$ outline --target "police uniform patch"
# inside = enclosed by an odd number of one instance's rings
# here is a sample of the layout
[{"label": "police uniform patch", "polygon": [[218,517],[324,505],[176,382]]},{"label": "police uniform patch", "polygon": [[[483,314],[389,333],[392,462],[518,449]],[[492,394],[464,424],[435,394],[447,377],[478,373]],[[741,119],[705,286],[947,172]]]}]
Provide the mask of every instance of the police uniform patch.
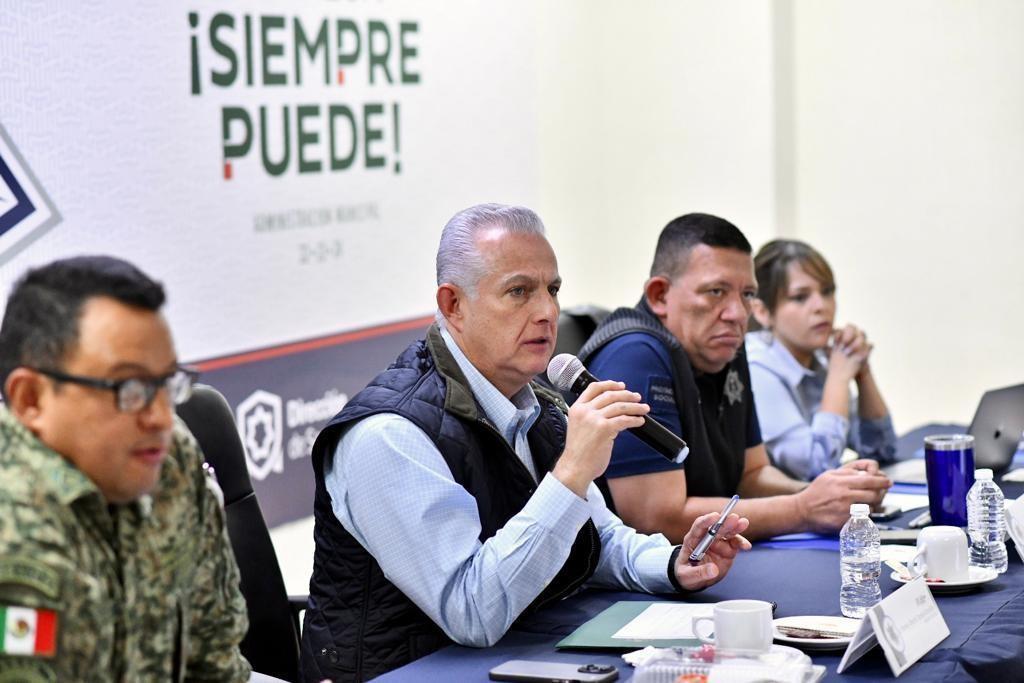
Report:
[{"label": "police uniform patch", "polygon": [[651,376],[648,382],[647,393],[648,400],[652,405],[657,403],[668,404],[675,410],[675,400],[673,386],[671,378],[662,376]]},{"label": "police uniform patch", "polygon": [[725,394],[729,401],[730,406],[738,402],[742,402],[742,398],[744,387],[738,373],[735,369],[731,369],[727,374],[724,390]]},{"label": "police uniform patch", "polygon": [[0,585],[7,584],[13,584],[30,588],[44,596],[53,600],[58,599],[60,592],[60,583],[58,571],[37,560],[21,557],[0,558]]}]

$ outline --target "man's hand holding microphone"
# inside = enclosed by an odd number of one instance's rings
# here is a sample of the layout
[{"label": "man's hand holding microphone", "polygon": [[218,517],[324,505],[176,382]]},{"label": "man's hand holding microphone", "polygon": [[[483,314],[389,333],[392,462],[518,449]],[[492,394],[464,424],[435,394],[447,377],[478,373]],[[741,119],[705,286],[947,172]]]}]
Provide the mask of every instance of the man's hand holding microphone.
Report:
[{"label": "man's hand holding microphone", "polygon": [[[575,356],[560,353],[548,365],[548,378],[558,389],[579,394],[569,411],[565,448],[552,474],[577,495],[586,499],[588,485],[606,470],[610,460],[614,440],[619,433],[628,429],[668,459],[681,463],[688,450],[684,441],[648,416],[650,407],[641,401],[640,394],[627,390],[623,382],[595,379]],[[691,590],[702,588],[715,582],[728,571],[737,553],[752,546],[742,535],[750,521],[730,513],[723,522],[716,538],[700,562],[692,565],[687,558],[719,518],[718,514],[710,513],[697,518],[687,534],[673,570],[680,585]]]}]

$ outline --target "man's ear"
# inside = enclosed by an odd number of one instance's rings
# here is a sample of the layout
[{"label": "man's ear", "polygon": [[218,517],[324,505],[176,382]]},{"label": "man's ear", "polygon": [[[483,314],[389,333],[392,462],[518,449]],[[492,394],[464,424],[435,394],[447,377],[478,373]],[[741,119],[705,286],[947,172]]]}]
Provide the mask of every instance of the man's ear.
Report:
[{"label": "man's ear", "polygon": [[755,297],[751,302],[751,307],[752,313],[755,319],[761,327],[766,330],[771,330],[773,322],[771,314],[761,299]]},{"label": "man's ear", "polygon": [[648,305],[655,314],[663,320],[667,315],[667,295],[671,285],[670,279],[660,275],[649,278],[644,286],[644,294]]},{"label": "man's ear", "polygon": [[465,317],[464,305],[465,299],[465,292],[456,285],[449,283],[443,283],[437,288],[436,299],[438,309],[444,318],[449,329],[461,333]]},{"label": "man's ear", "polygon": [[46,379],[38,373],[25,367],[18,367],[9,374],[4,385],[8,408],[15,417],[33,432],[37,431],[39,421],[43,411],[43,398],[46,387]]}]

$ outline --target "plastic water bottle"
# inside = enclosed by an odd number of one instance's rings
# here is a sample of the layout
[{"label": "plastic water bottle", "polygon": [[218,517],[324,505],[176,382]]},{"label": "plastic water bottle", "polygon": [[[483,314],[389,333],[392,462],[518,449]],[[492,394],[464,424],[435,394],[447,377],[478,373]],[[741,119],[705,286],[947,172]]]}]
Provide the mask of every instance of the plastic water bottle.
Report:
[{"label": "plastic water bottle", "polygon": [[865,504],[851,504],[850,511],[851,516],[840,532],[841,573],[842,583],[840,594],[840,604],[842,615],[853,618],[863,618],[868,608],[879,602],[881,596],[879,583],[880,569],[880,537],[877,529],[869,517],[869,506]]},{"label": "plastic water bottle", "polygon": [[987,568],[992,568],[1001,573],[1006,572],[1008,563],[1005,543],[1006,531],[1004,496],[1000,488],[993,480],[993,473],[991,469],[976,469],[975,474],[975,482],[967,494],[968,532],[970,540],[970,565]]}]

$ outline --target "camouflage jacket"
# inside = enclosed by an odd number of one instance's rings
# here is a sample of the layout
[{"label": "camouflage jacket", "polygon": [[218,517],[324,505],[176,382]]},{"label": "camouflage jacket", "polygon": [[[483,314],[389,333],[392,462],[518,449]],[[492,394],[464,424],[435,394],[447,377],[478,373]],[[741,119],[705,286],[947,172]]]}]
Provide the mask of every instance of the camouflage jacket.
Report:
[{"label": "camouflage jacket", "polygon": [[46,447],[0,405],[0,608],[9,615],[39,612],[55,624],[55,651],[38,654],[5,654],[2,643],[27,625],[7,619],[8,632],[0,635],[0,681],[246,681],[251,669],[237,647],[247,629],[246,605],[239,589],[239,572],[225,531],[223,511],[201,468],[202,454],[191,433],[177,420],[171,450],[164,462],[158,484],[152,493],[128,505],[108,505],[92,481],[60,455]]}]

